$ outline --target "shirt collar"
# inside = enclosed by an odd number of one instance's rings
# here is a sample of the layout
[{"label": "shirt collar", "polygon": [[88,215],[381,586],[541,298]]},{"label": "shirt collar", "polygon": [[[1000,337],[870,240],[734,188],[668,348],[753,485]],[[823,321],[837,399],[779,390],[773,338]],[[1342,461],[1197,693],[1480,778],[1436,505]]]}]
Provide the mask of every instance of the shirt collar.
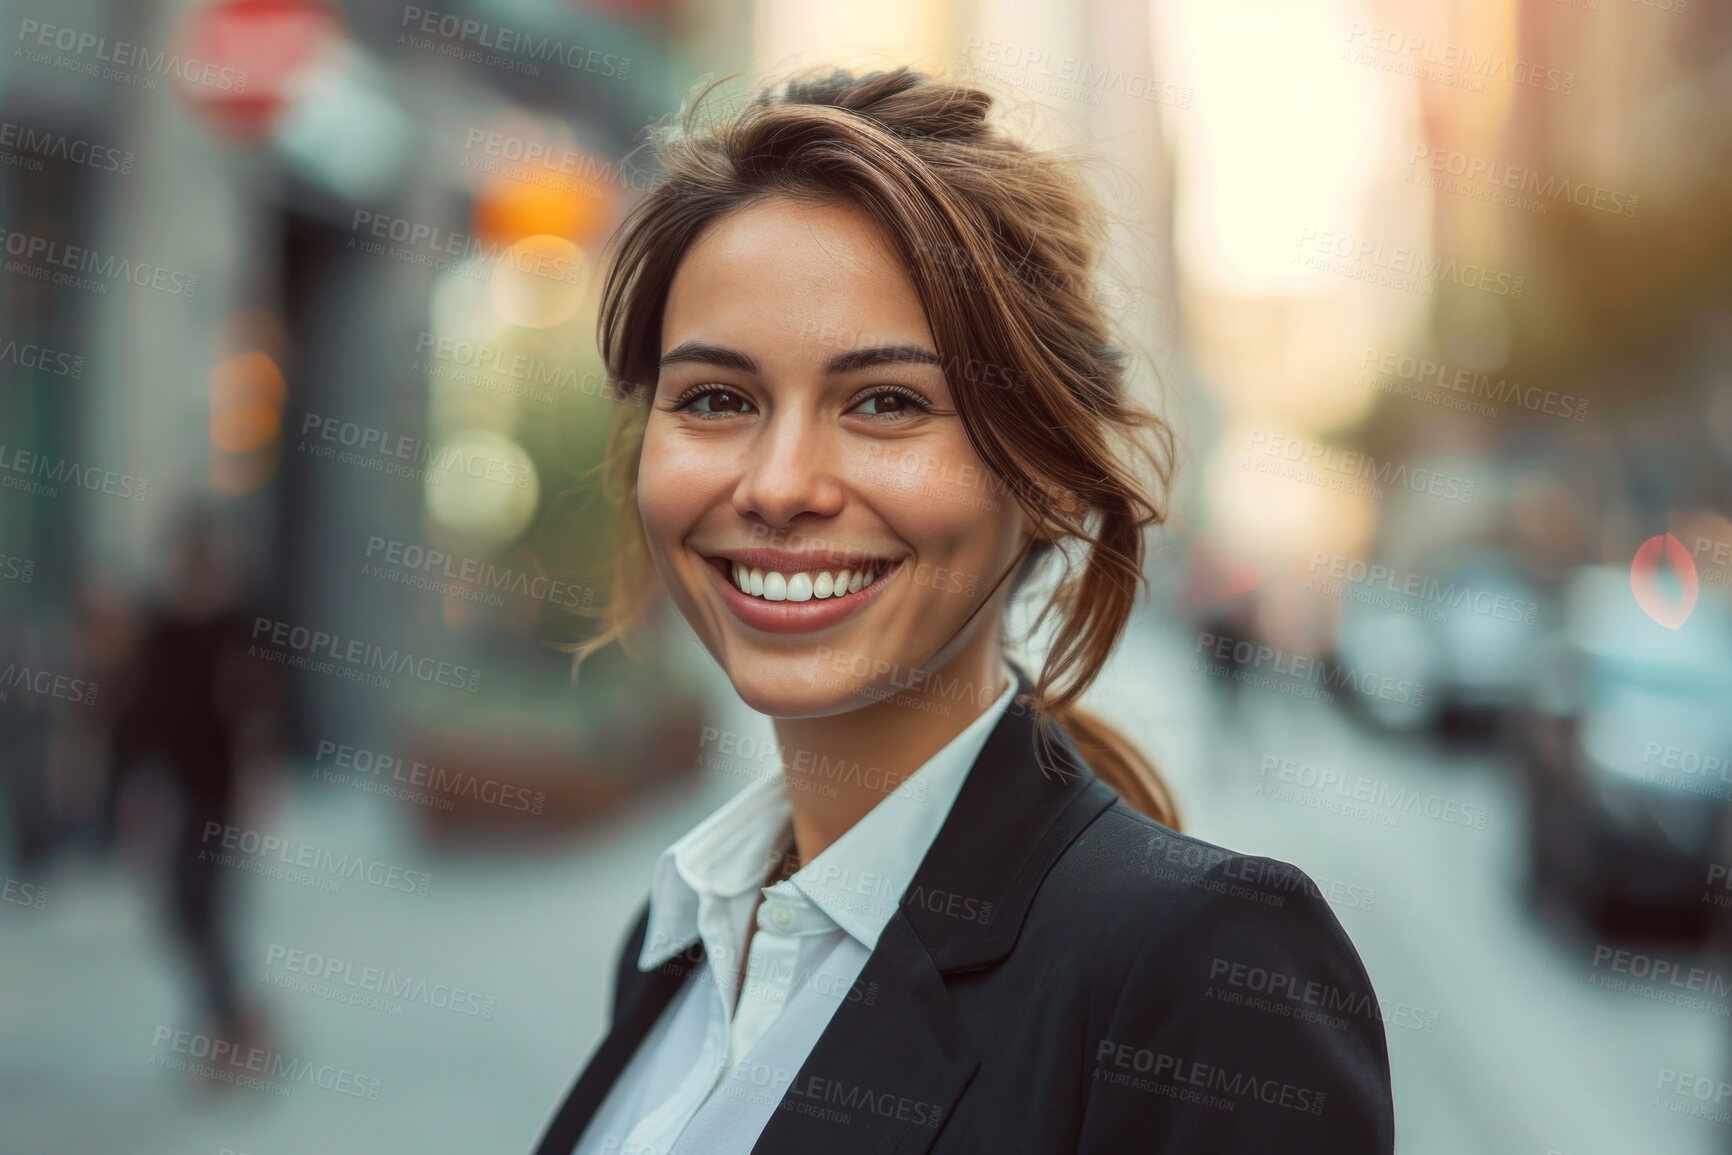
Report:
[{"label": "shirt collar", "polygon": [[937,834],[995,725],[1014,697],[1017,687],[1016,673],[1006,668],[1009,684],[989,708],[816,857],[787,880],[870,951],[887,925]]},{"label": "shirt collar", "polygon": [[640,970],[649,970],[677,954],[699,938],[698,918],[702,893],[725,899],[744,894],[761,884],[775,851],[786,835],[792,814],[780,774],[757,778],[665,850],[658,859],[651,878],[649,918],[638,964]]},{"label": "shirt collar", "polygon": [[[1015,696],[1018,676],[1007,664],[1001,669],[1009,684],[992,705],[800,871],[771,889],[795,888],[869,950],[873,949],[937,834],[989,736]],[[756,779],[662,853],[652,874],[649,917],[637,967],[649,971],[698,940],[700,893],[728,899],[757,888],[789,833],[791,811],[782,774]]]}]

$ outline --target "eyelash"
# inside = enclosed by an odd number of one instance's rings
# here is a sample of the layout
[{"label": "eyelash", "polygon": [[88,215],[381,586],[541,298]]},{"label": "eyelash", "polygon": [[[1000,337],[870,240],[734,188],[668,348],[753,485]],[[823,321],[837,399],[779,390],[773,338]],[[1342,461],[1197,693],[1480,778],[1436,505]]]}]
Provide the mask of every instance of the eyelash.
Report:
[{"label": "eyelash", "polygon": [[[712,382],[698,385],[688,389],[668,405],[668,410],[673,412],[686,411],[701,419],[713,419],[733,415],[728,413],[707,413],[690,409],[691,404],[701,397],[716,393],[732,393],[746,400],[738,389]],[[934,407],[923,395],[908,387],[895,384],[884,384],[872,387],[849,407],[850,411],[865,401],[884,394],[893,394],[912,404],[921,414],[934,413]],[[905,417],[905,414],[876,414],[871,416],[878,419],[893,420]]]}]

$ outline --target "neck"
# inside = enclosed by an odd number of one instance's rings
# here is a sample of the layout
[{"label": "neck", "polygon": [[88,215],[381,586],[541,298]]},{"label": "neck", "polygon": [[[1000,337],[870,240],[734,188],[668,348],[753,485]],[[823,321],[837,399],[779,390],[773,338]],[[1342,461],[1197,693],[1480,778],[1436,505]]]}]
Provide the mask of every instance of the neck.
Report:
[{"label": "neck", "polygon": [[[966,647],[944,666],[921,674],[907,689],[847,712],[823,717],[773,720],[776,739],[782,750],[798,863],[810,862],[989,708],[1006,687],[1000,647],[990,636],[984,645]],[[839,765],[853,769],[857,763],[860,772],[837,776],[824,771]]]}]

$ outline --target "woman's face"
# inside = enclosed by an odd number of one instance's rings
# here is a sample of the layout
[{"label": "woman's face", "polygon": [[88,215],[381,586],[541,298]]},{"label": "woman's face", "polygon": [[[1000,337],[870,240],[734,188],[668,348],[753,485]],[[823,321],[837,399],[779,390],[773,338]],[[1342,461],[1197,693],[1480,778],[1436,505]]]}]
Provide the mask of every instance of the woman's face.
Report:
[{"label": "woman's face", "polygon": [[[1007,581],[981,613],[974,614],[1024,545],[1028,520],[968,442],[908,270],[869,217],[848,204],[806,204],[775,196],[737,210],[709,226],[688,250],[668,293],[661,337],[661,366],[646,426],[638,478],[639,508],[653,562],[681,612],[749,707],[774,717],[814,717],[853,709],[928,672],[980,667],[995,642]],[[970,686],[973,697],[997,688]]]}]

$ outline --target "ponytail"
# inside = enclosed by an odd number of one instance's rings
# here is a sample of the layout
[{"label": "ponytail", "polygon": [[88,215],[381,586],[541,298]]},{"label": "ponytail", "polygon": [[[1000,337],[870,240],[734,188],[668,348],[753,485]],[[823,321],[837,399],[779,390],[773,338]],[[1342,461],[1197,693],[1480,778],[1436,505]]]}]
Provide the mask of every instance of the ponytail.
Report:
[{"label": "ponytail", "polygon": [[1182,829],[1175,802],[1153,764],[1123,734],[1092,712],[1071,704],[1054,711],[1044,711],[1046,718],[1057,725],[1076,747],[1091,770],[1120,796],[1127,805],[1175,831]]},{"label": "ponytail", "polygon": [[1056,694],[1051,691],[1050,662],[1030,693],[1016,700],[1034,716],[1038,764],[1049,774],[1057,764],[1055,737],[1061,735],[1070,742],[1088,768],[1131,808],[1175,831],[1181,831],[1181,821],[1175,799],[1151,760],[1121,732],[1096,713],[1076,704],[1086,684],[1074,682],[1065,690]]}]

